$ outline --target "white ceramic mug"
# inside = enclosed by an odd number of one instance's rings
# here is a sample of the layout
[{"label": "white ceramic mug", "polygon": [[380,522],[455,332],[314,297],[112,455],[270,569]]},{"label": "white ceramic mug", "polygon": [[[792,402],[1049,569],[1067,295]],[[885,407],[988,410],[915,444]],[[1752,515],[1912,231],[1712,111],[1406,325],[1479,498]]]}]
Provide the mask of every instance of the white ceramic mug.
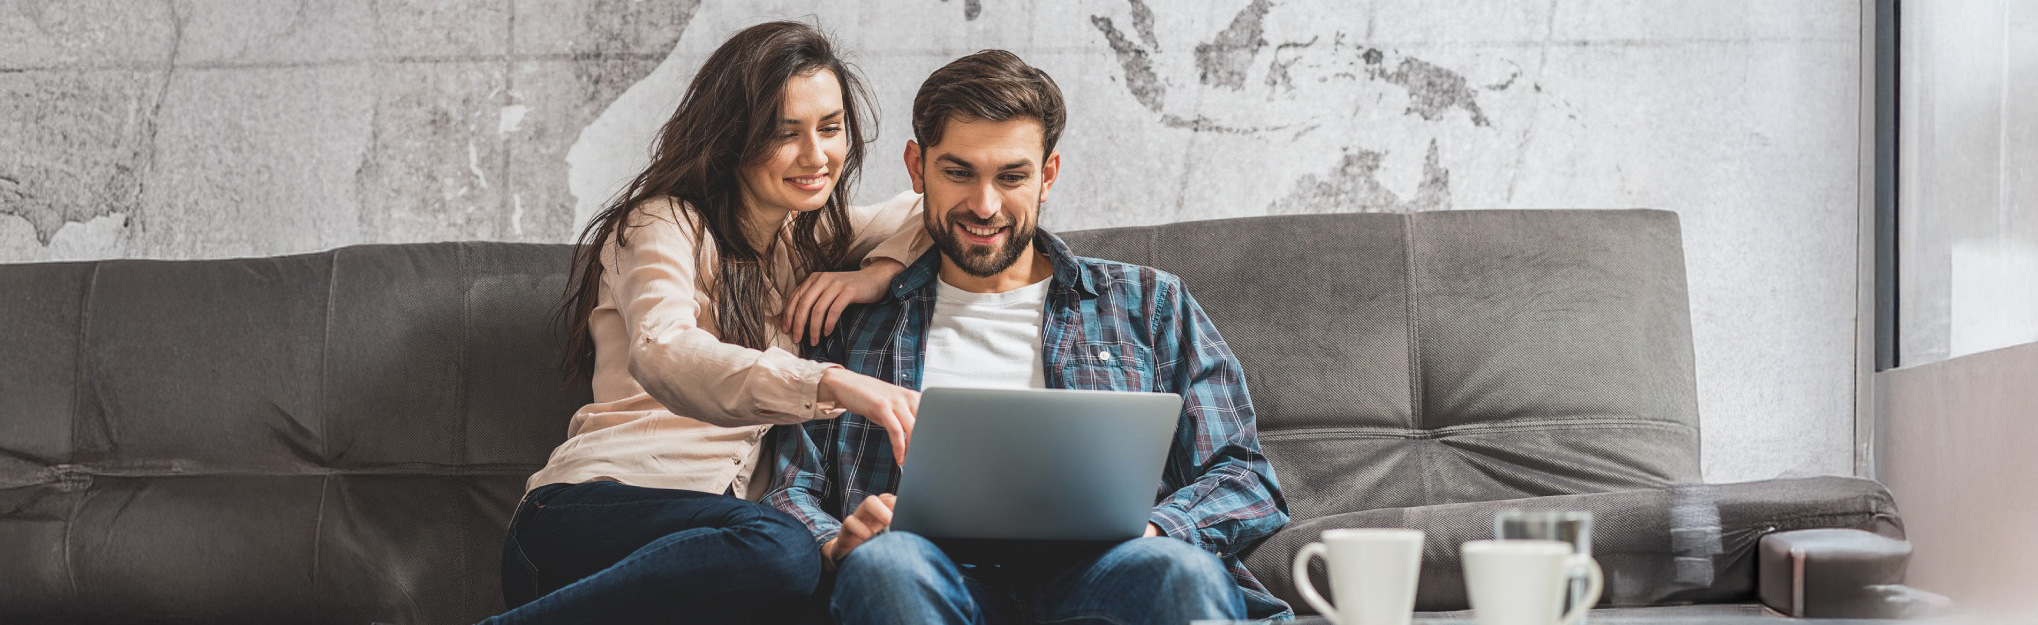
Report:
[{"label": "white ceramic mug", "polygon": [[[1293,563],[1293,577],[1298,591],[1307,602],[1334,625],[1406,625],[1411,621],[1424,535],[1422,531],[1410,529],[1339,529],[1324,531],[1319,542],[1309,544],[1298,552]],[[1308,563],[1313,556],[1326,560],[1331,592],[1338,605],[1334,606],[1318,594],[1309,575]]]},{"label": "white ceramic mug", "polygon": [[[1569,543],[1551,540],[1478,540],[1463,544],[1465,576],[1475,620],[1480,625],[1575,625],[1600,598],[1604,582],[1602,570],[1591,557],[1576,553]],[[1584,569],[1589,577],[1587,590],[1579,602],[1560,617],[1573,572]]]}]

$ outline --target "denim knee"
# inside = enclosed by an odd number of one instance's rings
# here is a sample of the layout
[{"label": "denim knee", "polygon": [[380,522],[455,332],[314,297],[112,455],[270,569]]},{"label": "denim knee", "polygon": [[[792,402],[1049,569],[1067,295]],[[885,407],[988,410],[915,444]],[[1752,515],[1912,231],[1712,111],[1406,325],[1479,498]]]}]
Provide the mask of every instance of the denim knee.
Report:
[{"label": "denim knee", "polygon": [[887,586],[935,582],[945,578],[943,564],[947,556],[938,547],[924,537],[908,532],[884,532],[856,547],[839,564],[838,584],[869,584]]},{"label": "denim knee", "polygon": [[823,572],[821,556],[812,534],[803,525],[777,510],[759,506],[742,515],[729,528],[746,553],[744,567],[753,569],[766,583],[766,587],[781,589],[790,597],[805,597],[811,595],[819,585]]},{"label": "denim knee", "polygon": [[969,595],[962,572],[939,548],[923,537],[908,532],[885,532],[856,547],[841,561],[829,608],[837,621],[846,625],[906,622],[980,622],[981,614]]},{"label": "denim knee", "polygon": [[1160,584],[1185,589],[1209,589],[1230,590],[1235,584],[1222,562],[1214,555],[1179,539],[1164,537],[1144,537],[1127,542],[1114,549],[1110,556],[1121,561],[1125,568],[1136,571]]}]

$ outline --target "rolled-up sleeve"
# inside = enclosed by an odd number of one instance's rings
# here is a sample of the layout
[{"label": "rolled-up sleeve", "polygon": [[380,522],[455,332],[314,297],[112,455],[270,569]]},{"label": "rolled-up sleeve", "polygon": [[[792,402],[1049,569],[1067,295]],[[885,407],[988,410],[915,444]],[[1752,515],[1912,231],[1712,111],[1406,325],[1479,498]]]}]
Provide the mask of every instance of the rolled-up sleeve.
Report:
[{"label": "rolled-up sleeve", "polygon": [[1278,531],[1289,520],[1289,510],[1269,460],[1262,454],[1254,411],[1241,365],[1203,310],[1181,286],[1178,279],[1171,278],[1161,284],[1158,310],[1171,312],[1157,317],[1156,361],[1164,363],[1156,374],[1184,398],[1182,418],[1168,462],[1170,474],[1189,478],[1151,510],[1149,519],[1163,535],[1178,538],[1222,556],[1234,555]]},{"label": "rolled-up sleeve", "polygon": [[773,486],[761,500],[798,520],[810,531],[817,545],[823,545],[840,534],[841,522],[826,511],[828,503],[837,499],[827,472],[834,460],[836,421],[816,421],[799,427],[773,428],[772,438],[776,461]]},{"label": "rolled-up sleeve", "polygon": [[616,248],[605,276],[629,337],[629,372],[645,391],[674,413],[724,427],[766,424],[790,424],[840,414],[816,402],[821,375],[835,365],[806,360],[776,346],[761,350],[727,343],[698,325],[701,312],[698,302],[701,236],[691,220],[666,203],[640,208],[626,232],[626,244]]}]

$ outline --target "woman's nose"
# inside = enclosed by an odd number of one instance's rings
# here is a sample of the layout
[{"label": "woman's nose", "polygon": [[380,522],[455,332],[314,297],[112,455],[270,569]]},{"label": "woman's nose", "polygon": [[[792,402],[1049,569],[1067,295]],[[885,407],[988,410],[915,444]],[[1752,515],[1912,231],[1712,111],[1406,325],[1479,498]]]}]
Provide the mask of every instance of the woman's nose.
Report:
[{"label": "woman's nose", "polygon": [[816,168],[826,165],[828,160],[825,151],[823,140],[818,133],[807,133],[801,143],[797,160],[797,164],[803,167]]}]

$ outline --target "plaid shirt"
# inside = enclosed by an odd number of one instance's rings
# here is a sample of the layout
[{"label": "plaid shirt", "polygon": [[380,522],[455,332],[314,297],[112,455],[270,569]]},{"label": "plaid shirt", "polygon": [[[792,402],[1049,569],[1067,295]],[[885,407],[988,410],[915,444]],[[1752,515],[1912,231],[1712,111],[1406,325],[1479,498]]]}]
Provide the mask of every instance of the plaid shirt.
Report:
[{"label": "plaid shirt", "polygon": [[[1238,554],[1281,528],[1290,518],[1271,465],[1262,454],[1242,366],[1178,277],[1153,268],[1075,256],[1059,238],[1042,230],[1034,243],[1051,261],[1054,272],[1042,320],[1043,366],[1048,388],[1179,393],[1185,402],[1150,520],[1164,535],[1189,542],[1220,557],[1244,594],[1253,618],[1291,615],[1285,603],[1273,596],[1242,564]],[[821,544],[837,536],[841,523],[870,495],[895,492],[901,478],[885,431],[852,412],[838,418],[773,429],[777,459],[775,484],[763,501],[803,521]],[[941,262],[938,250],[931,250],[893,280],[888,296],[875,304],[851,307],[811,356],[908,388],[921,388],[926,335],[935,303],[935,282]]]}]

